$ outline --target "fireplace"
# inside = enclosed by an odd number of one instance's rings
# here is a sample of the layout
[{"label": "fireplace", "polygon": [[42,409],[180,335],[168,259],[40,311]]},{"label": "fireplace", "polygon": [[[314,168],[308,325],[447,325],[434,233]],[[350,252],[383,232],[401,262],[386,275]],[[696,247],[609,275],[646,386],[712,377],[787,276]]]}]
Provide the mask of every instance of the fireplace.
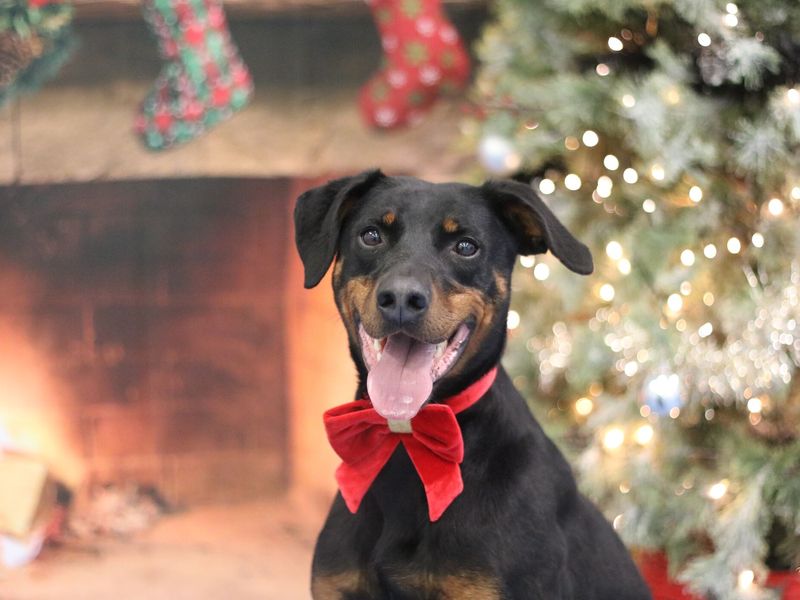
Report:
[{"label": "fireplace", "polygon": [[[7,188],[0,192],[0,432],[24,451],[42,456],[58,479],[79,490],[97,484],[134,482],[155,487],[169,502],[177,505],[256,498],[285,491],[293,469],[302,468],[302,458],[290,459],[292,376],[307,379],[286,357],[299,352],[287,342],[287,326],[316,317],[298,312],[291,294],[301,293],[292,248],[290,207],[301,185],[289,179],[208,179],[108,182]],[[322,321],[337,326],[329,308]],[[310,436],[323,446],[321,431]],[[308,419],[319,417],[312,403]]]}]

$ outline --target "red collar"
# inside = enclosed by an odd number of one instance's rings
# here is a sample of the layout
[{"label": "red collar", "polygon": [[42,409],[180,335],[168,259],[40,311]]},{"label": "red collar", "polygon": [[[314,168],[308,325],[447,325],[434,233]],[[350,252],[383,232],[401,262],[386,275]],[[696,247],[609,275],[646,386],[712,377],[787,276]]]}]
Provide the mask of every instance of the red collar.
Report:
[{"label": "red collar", "polygon": [[335,473],[340,490],[349,510],[353,513],[357,511],[363,497],[398,445],[402,443],[421,479],[425,489],[431,521],[437,521],[463,489],[460,467],[464,453],[461,431],[455,416],[476,403],[491,388],[497,373],[497,366],[459,393],[438,404],[428,404],[411,420],[409,429],[390,424],[374,410],[367,399],[347,403],[324,412],[324,422],[331,446],[343,461]]}]

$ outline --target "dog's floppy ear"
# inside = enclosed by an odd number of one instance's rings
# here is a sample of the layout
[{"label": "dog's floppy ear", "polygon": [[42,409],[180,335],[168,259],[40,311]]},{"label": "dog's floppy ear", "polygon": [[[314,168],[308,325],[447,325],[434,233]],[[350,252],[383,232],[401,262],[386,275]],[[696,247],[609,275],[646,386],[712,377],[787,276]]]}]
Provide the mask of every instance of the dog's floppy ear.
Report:
[{"label": "dog's floppy ear", "polygon": [[326,273],[335,255],[338,242],[340,227],[345,214],[354,201],[385,176],[379,169],[362,172],[357,175],[331,181],[324,185],[305,191],[297,200],[294,212],[295,232],[295,242],[304,267],[305,277],[304,286],[309,289],[317,285]]},{"label": "dog's floppy ear", "polygon": [[489,200],[506,225],[514,234],[518,243],[518,254],[524,255],[544,253],[548,250],[573,272],[586,275],[593,272],[593,261],[589,249],[575,238],[561,223],[530,186],[514,181],[487,181],[481,188],[482,192]]}]

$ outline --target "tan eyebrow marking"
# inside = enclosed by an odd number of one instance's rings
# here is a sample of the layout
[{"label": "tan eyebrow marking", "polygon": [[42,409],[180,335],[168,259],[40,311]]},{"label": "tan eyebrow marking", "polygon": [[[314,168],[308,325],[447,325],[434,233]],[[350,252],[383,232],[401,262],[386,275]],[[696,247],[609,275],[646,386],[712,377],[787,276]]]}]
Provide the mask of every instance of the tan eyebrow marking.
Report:
[{"label": "tan eyebrow marking", "polygon": [[383,223],[388,226],[392,225],[395,221],[396,220],[396,216],[394,212],[390,211],[389,210],[382,218]]},{"label": "tan eyebrow marking", "polygon": [[448,217],[449,218],[445,218],[442,224],[443,229],[448,233],[453,233],[458,230],[459,226],[457,222],[453,219]]}]

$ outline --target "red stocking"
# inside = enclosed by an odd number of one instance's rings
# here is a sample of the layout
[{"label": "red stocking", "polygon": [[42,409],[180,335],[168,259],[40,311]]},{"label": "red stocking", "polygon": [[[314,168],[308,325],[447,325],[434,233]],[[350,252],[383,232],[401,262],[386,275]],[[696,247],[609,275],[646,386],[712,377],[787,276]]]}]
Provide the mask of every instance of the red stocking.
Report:
[{"label": "red stocking", "polygon": [[369,125],[388,129],[418,122],[425,111],[431,107],[441,93],[458,91],[465,86],[469,73],[469,60],[456,30],[443,14],[439,0],[367,0],[378,28],[385,53],[384,65],[362,89],[360,95],[360,108],[363,116]]}]

